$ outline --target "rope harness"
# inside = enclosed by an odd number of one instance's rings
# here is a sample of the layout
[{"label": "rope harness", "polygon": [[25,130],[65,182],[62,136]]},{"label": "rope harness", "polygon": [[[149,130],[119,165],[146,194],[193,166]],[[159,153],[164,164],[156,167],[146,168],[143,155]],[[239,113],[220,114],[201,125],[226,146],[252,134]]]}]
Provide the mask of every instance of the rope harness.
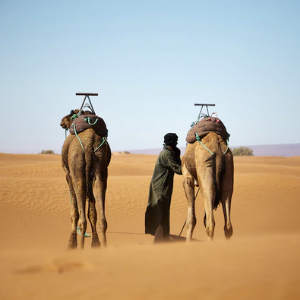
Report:
[{"label": "rope harness", "polygon": [[[214,155],[216,154],[214,153],[205,146],[202,142],[200,138],[197,133],[195,133],[197,141],[211,154]],[[229,148],[229,144],[228,139],[226,141],[227,147],[224,153],[222,154],[224,155],[226,154]]]},{"label": "rope harness", "polygon": [[[76,126],[73,122],[72,124],[73,128],[74,128],[74,132],[83,150],[84,153],[85,151],[85,150],[81,140],[77,133]],[[88,124],[92,126],[96,124],[98,120],[97,118],[95,121],[96,122],[91,122],[90,116],[83,119],[88,123]],[[104,137],[103,136],[102,141],[98,147],[94,150],[94,153],[106,142],[106,138]],[[79,114],[74,114],[71,118],[71,120],[75,120],[78,116],[79,118]],[[65,137],[67,137],[67,133],[68,129],[66,129],[65,133]]]}]

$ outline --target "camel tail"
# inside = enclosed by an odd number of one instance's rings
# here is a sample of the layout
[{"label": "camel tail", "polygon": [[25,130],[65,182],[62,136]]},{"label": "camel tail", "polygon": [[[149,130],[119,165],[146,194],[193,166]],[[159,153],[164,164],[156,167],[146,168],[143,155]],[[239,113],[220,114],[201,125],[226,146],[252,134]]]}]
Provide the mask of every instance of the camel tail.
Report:
[{"label": "camel tail", "polygon": [[92,147],[87,147],[85,150],[85,157],[86,169],[85,167],[86,175],[86,196],[88,199],[92,199],[93,195],[92,194],[92,181],[90,177],[91,175],[93,164],[93,159],[94,153]]},{"label": "camel tail", "polygon": [[216,195],[214,203],[214,209],[216,209],[220,203],[221,201],[221,188],[222,180],[225,169],[225,158],[222,152],[220,151],[218,151],[215,156],[215,177],[216,191]]}]

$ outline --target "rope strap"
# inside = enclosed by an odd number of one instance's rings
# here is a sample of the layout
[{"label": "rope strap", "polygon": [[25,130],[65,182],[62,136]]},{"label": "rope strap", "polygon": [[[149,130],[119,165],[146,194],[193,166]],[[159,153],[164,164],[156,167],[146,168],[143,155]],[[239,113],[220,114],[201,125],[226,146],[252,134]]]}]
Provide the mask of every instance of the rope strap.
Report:
[{"label": "rope strap", "polygon": [[[80,236],[81,235],[81,231],[79,227],[77,225],[77,232]],[[85,232],[84,236],[86,237],[90,237],[91,235],[86,232]]]},{"label": "rope strap", "polygon": [[96,119],[94,123],[91,123],[90,117],[87,117],[83,119],[88,123],[88,124],[93,126],[94,125],[97,123],[98,119]]},{"label": "rope strap", "polygon": [[[79,141],[81,146],[83,150],[83,152],[84,150],[85,152],[84,147],[82,143],[81,140],[78,135],[76,130],[76,126],[73,122],[72,126],[74,127],[74,132]],[[95,152],[106,142],[106,138],[104,137],[103,136],[101,144],[93,151]]]},{"label": "rope strap", "polygon": [[74,127],[74,132],[79,141],[81,146],[83,150],[84,151],[85,151],[82,143],[77,133],[76,128],[76,126],[73,122],[72,126]]},{"label": "rope strap", "polygon": [[74,114],[71,118],[71,120],[73,120],[77,118],[78,116],[79,118],[79,114]]},{"label": "rope strap", "polygon": [[211,154],[214,155],[214,153],[207,148],[202,142],[200,138],[197,133],[198,132],[195,133],[197,141]]},{"label": "rope strap", "polygon": [[[211,154],[213,155],[216,153],[214,153],[207,148],[202,142],[200,138],[197,133],[195,133],[197,141]],[[227,138],[227,141],[226,139],[227,147],[224,153],[222,154],[224,155],[226,154],[229,148],[229,143]]]},{"label": "rope strap", "polygon": [[227,146],[226,150],[223,154],[225,155],[227,152],[229,148],[229,142],[227,138],[226,140]]},{"label": "rope strap", "polygon": [[106,140],[103,136],[101,144],[93,151],[96,152],[106,141]]}]

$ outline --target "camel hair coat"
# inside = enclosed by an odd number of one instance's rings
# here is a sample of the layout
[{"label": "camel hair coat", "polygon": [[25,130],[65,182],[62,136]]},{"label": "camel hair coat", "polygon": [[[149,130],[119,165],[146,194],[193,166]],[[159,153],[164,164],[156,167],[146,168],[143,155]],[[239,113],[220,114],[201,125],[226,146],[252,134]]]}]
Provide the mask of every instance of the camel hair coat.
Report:
[{"label": "camel hair coat", "polygon": [[162,225],[164,233],[164,237],[169,236],[170,232],[170,209],[173,186],[174,172],[182,176],[182,171],[180,155],[180,151],[177,147],[173,150],[165,144],[163,149],[160,153],[156,162],[152,178],[150,183],[148,203],[145,215],[145,233],[148,234],[155,235],[156,230],[159,225]]}]

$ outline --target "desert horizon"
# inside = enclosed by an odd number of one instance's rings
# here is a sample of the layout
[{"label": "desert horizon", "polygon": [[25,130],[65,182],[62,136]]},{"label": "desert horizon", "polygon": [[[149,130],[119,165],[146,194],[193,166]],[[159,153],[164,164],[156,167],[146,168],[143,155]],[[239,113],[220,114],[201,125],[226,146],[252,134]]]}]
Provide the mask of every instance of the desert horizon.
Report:
[{"label": "desert horizon", "polygon": [[[0,245],[1,265],[1,299],[88,299],[98,297],[111,299],[300,299],[300,198],[300,156],[287,157],[271,156],[234,157],[235,178],[232,206],[233,237],[229,240],[225,239],[223,231],[224,221],[221,206],[215,212],[216,229],[213,242],[208,242],[203,224],[203,200],[200,192],[196,200],[196,211],[197,223],[191,243],[185,243],[186,227],[179,236],[187,214],[187,204],[182,185],[182,176],[175,175],[171,209],[171,241],[165,244],[153,245],[153,236],[144,234],[144,215],[147,203],[149,186],[157,155],[127,154],[113,155],[109,169],[108,186],[106,195],[107,239],[107,248],[91,249],[91,238],[86,238],[84,250],[66,251],[71,228],[69,192],[61,164],[61,156],[56,154],[10,154],[0,153],[1,207],[0,223],[2,228]],[[87,232],[91,234],[89,222]]]},{"label": "desert horizon", "polygon": [[[253,156],[276,156],[285,157],[300,156],[300,143],[286,143],[284,144],[278,144],[256,145],[250,145],[230,146],[231,149],[242,147],[247,147],[253,150]],[[154,155],[158,155],[162,149],[162,145],[160,148],[152,148],[146,149],[148,148],[136,149],[125,149],[119,150],[111,148],[114,154],[137,154]],[[49,149],[37,149],[25,150],[17,149],[19,150],[13,149],[5,150],[2,148],[0,148],[0,153],[15,154],[41,154],[42,151],[46,151],[48,150],[52,151],[56,154],[61,154],[61,148]],[[182,155],[184,155],[186,147],[179,147]]]}]

